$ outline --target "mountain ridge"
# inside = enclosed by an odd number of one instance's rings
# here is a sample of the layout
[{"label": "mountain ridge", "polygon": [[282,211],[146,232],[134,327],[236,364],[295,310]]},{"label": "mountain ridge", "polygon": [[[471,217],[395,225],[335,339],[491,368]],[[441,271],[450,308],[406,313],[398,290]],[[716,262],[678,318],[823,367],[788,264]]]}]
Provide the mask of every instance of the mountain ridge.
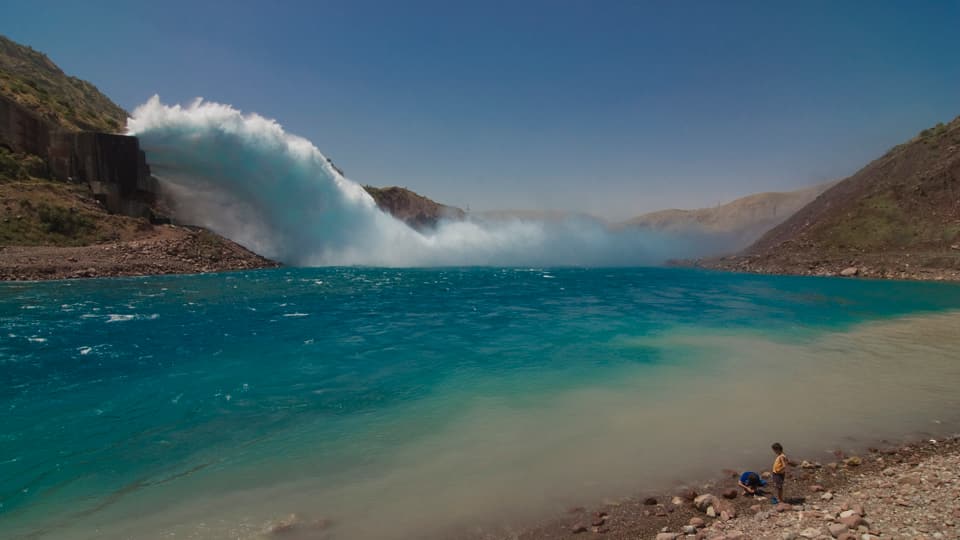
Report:
[{"label": "mountain ridge", "polygon": [[872,277],[901,278],[960,279],[960,116],[947,123],[939,123],[887,152],[852,175],[836,184],[782,223],[771,229],[739,255],[720,259],[699,261],[701,266],[756,272],[825,275],[860,275]]},{"label": "mountain ridge", "polygon": [[764,192],[751,194],[710,208],[690,209],[668,209],[645,213],[618,224],[624,227],[637,227],[674,233],[703,234],[726,238],[735,245],[734,250],[746,247],[772,227],[787,219],[835,183],[827,182],[788,192]]},{"label": "mountain ridge", "polygon": [[126,127],[127,112],[112,101],[94,85],[84,80],[66,74],[46,55],[28,46],[17,43],[0,34],[0,92],[44,119],[55,123],[65,129],[72,131],[94,131],[108,133],[122,133]]}]

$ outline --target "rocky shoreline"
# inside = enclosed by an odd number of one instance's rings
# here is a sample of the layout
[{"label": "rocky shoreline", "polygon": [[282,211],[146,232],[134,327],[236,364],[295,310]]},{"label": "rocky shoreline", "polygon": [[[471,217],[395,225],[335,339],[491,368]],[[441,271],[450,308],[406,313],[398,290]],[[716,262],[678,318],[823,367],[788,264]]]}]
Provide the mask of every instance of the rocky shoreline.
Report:
[{"label": "rocky shoreline", "polygon": [[672,492],[607,501],[600,507],[588,510],[580,507],[569,509],[565,517],[554,519],[512,537],[521,540],[581,539],[586,538],[676,540],[682,539],[711,540],[767,539],[778,540],[879,540],[884,538],[933,539],[960,538],[960,437],[954,436],[943,439],[927,439],[900,446],[885,442],[855,455],[836,450],[833,461],[822,463],[792,456],[784,491],[786,501],[773,506],[769,497],[745,497],[737,485],[738,471],[725,470],[720,478],[702,485],[682,488]]},{"label": "rocky shoreline", "polygon": [[[462,529],[438,536],[425,533],[424,538],[507,540],[748,540],[939,540],[960,538],[960,436],[954,435],[899,444],[885,441],[852,455],[836,449],[829,463],[791,457],[784,489],[784,502],[773,505],[769,490],[761,496],[746,496],[737,485],[739,471],[724,469],[715,480],[696,486],[685,486],[666,492],[605,500],[595,508],[571,507],[562,516],[549,518],[539,524],[516,527],[503,524],[492,529]],[[295,513],[266,523],[260,534],[265,538],[338,538],[336,519],[310,519]]]},{"label": "rocky shoreline", "polygon": [[954,253],[890,253],[879,255],[858,254],[846,256],[824,257],[776,257],[757,255],[741,255],[718,258],[677,261],[670,261],[668,265],[738,272],[777,275],[791,275],[833,277],[859,277],[863,278],[926,281],[960,281],[960,248]]},{"label": "rocky shoreline", "polygon": [[269,268],[277,267],[279,264],[256,254],[235,243],[200,228],[166,225],[153,226],[149,233],[134,240],[113,242],[76,247],[30,246],[12,246],[0,247],[0,281],[24,281],[171,274],[186,274]]}]

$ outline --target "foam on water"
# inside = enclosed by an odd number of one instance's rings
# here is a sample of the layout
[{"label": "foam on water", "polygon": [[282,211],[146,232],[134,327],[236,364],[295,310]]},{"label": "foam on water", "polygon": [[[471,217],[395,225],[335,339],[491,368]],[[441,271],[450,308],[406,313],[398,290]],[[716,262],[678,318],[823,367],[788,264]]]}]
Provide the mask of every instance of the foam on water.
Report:
[{"label": "foam on water", "polygon": [[163,105],[157,96],[135,110],[128,126],[131,133],[139,137],[153,171],[174,198],[180,219],[210,228],[262,254],[295,265],[325,266],[330,265],[422,266],[479,265],[504,266],[531,265],[576,265],[599,266],[653,264],[671,257],[691,256],[703,247],[697,239],[674,237],[636,229],[615,231],[595,220],[578,217],[553,221],[515,219],[495,222],[463,221],[441,222],[433,232],[419,232],[379,210],[362,186],[342,176],[308,140],[286,133],[278,123],[255,114],[245,115],[229,106],[198,100],[185,107]]}]

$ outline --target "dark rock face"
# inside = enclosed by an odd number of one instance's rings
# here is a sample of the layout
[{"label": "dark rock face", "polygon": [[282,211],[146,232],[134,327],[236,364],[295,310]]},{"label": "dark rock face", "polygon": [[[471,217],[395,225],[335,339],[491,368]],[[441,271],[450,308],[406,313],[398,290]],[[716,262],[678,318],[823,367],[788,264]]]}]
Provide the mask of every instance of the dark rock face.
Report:
[{"label": "dark rock face", "polygon": [[418,230],[426,230],[433,229],[442,220],[463,220],[467,215],[462,209],[441,204],[407,189],[398,187],[377,188],[370,186],[364,186],[365,190],[372,196],[380,209],[387,212]]},{"label": "dark rock face", "polygon": [[44,156],[51,145],[50,139],[53,126],[7,97],[0,94],[0,144],[14,151]]},{"label": "dark rock face", "polygon": [[0,96],[0,144],[13,151],[34,154],[46,160],[51,177],[61,180],[87,183],[95,196],[109,212],[137,217],[151,217],[150,207],[155,202],[159,188],[150,171],[136,137],[104,133],[68,131],[46,121],[4,96]]}]

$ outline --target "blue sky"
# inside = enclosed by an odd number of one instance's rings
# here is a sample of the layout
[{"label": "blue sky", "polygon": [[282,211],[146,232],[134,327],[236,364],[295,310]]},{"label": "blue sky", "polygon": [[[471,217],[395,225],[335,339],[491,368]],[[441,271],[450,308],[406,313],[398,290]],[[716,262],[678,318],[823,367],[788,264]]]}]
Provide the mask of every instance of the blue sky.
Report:
[{"label": "blue sky", "polygon": [[288,131],[307,137],[361,184],[406,186],[440,201],[473,209],[530,208],[581,210],[617,219],[660,208],[710,206],[751,192],[790,189],[846,176],[922,129],[960,115],[960,2],[825,1],[781,2],[450,1],[182,2],[63,2],[0,0],[0,33],[45,52],[68,73],[87,79],[129,111],[155,93],[165,102],[186,102],[198,96],[277,119]]}]

